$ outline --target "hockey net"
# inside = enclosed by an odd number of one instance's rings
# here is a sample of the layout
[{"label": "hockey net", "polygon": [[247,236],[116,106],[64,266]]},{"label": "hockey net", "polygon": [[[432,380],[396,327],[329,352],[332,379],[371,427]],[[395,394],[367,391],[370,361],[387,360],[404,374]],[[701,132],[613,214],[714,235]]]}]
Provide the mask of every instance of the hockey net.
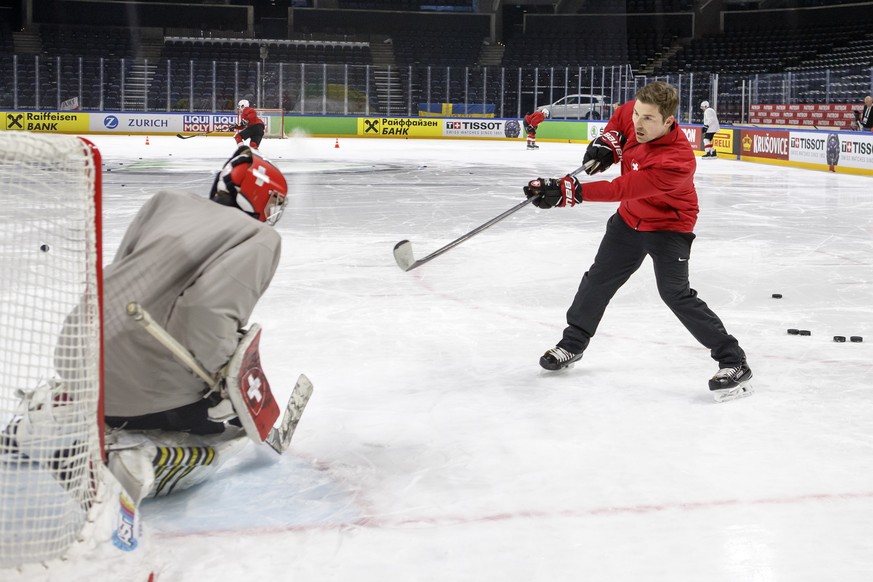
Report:
[{"label": "hockey net", "polygon": [[[102,398],[102,330],[101,181],[100,154],[92,144],[77,137],[0,131],[0,268],[3,274],[0,284],[0,579],[9,580],[36,567],[38,572],[47,571],[53,562],[68,560],[103,541],[125,542],[124,525],[119,523],[119,503],[124,501],[124,493],[105,468],[103,455]],[[57,350],[62,338],[67,350]]]},{"label": "hockey net", "polygon": [[259,118],[263,120],[265,125],[265,138],[284,138],[284,113],[283,109],[255,108]]}]

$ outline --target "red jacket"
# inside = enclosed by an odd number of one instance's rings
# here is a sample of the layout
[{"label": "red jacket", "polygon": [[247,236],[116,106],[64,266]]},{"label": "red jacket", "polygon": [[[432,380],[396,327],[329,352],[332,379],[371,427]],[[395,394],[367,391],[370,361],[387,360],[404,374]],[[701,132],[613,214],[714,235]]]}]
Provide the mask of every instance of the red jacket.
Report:
[{"label": "red jacket", "polygon": [[647,143],[637,143],[633,121],[633,108],[635,101],[630,101],[617,109],[608,122],[604,131],[617,130],[627,137],[621,164],[621,176],[610,181],[603,180],[590,183],[582,183],[582,199],[590,201],[621,201],[617,212],[629,226],[640,231],[665,231],[692,232],[699,212],[697,195],[693,180],[697,164],[692,147],[676,122],[666,135]]},{"label": "red jacket", "polygon": [[536,129],[540,123],[544,121],[545,117],[541,111],[537,110],[529,114],[524,117],[524,122],[529,125]]},{"label": "red jacket", "polygon": [[258,116],[254,108],[250,107],[246,107],[239,113],[240,121],[238,125],[244,127],[248,127],[259,124],[264,126],[264,122]]}]

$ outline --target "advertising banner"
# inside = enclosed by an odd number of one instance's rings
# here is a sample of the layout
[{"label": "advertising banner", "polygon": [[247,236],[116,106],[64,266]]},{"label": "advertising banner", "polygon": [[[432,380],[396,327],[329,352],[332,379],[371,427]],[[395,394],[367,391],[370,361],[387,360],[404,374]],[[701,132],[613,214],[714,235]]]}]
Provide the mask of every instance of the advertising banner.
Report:
[{"label": "advertising banner", "polygon": [[178,132],[182,130],[181,115],[165,114],[153,114],[143,113],[139,114],[125,113],[90,113],[89,130],[93,133],[149,133]]},{"label": "advertising banner", "polygon": [[587,124],[587,137],[588,141],[592,141],[598,137],[602,134],[606,126],[606,122],[588,121]]},{"label": "advertising banner", "polygon": [[368,137],[425,137],[430,138],[442,136],[443,120],[433,119],[403,118],[358,118],[357,135]]},{"label": "advertising banner", "polygon": [[713,137],[713,146],[717,152],[734,154],[734,130],[723,130],[716,133]]},{"label": "advertising banner", "polygon": [[850,104],[751,104],[750,109],[750,123],[757,124],[799,126],[817,126],[849,129],[854,117],[853,110],[859,109],[860,105],[854,106]]},{"label": "advertising banner", "polygon": [[823,165],[827,164],[826,152],[828,139],[826,133],[810,132],[795,132],[791,131],[789,141],[789,160],[793,162],[798,162]]},{"label": "advertising banner", "polygon": [[58,133],[87,133],[89,129],[89,114],[78,112],[48,112],[9,111],[3,112],[4,130]]},{"label": "advertising banner", "polygon": [[[236,113],[124,113],[120,112],[102,113],[90,113],[89,129],[90,133],[111,133],[128,134],[195,133],[217,132],[237,123],[238,119]],[[269,132],[270,117],[262,116],[265,125],[265,129]]]},{"label": "advertising banner", "polygon": [[789,158],[791,162],[805,163],[825,166],[831,171],[837,171],[837,168],[868,170],[873,170],[873,134],[835,131],[831,132],[790,132]]},{"label": "advertising banner", "polygon": [[[181,115],[182,128],[181,131],[186,132],[200,133],[214,131],[219,131],[230,126],[235,126],[238,122],[238,116],[234,113],[201,113],[197,114],[185,114]],[[259,115],[265,124],[265,131],[269,132],[268,120],[265,116]]]},{"label": "advertising banner", "polygon": [[521,133],[521,127],[518,121],[512,120],[449,120],[443,122],[444,125],[442,135],[446,137],[469,137],[492,138],[517,138]]},{"label": "advertising banner", "polygon": [[826,162],[831,166],[835,167],[866,169],[869,170],[873,169],[873,134],[856,132],[848,133],[844,132],[838,133],[834,132],[828,135],[829,142]]},{"label": "advertising banner", "polygon": [[788,161],[789,159],[789,148],[790,132],[787,130],[743,130],[742,133],[740,153],[740,157],[752,157]]},{"label": "advertising banner", "polygon": [[680,128],[685,134],[693,149],[698,150],[702,150],[702,128],[695,126],[680,126]]}]

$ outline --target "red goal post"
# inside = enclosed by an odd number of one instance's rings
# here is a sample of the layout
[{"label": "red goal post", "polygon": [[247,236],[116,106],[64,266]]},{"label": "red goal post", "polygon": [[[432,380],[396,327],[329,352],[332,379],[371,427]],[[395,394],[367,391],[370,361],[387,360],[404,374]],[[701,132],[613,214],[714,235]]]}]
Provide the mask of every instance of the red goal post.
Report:
[{"label": "red goal post", "polygon": [[[72,580],[70,573],[119,572],[118,580],[151,580],[141,544],[138,508],[106,467],[103,437],[103,355],[101,157],[96,147],[86,140],[72,136],[5,131],[0,133],[0,269],[4,273],[0,285],[0,580]],[[67,349],[57,350],[61,336]],[[75,325],[68,324],[73,313]]]}]

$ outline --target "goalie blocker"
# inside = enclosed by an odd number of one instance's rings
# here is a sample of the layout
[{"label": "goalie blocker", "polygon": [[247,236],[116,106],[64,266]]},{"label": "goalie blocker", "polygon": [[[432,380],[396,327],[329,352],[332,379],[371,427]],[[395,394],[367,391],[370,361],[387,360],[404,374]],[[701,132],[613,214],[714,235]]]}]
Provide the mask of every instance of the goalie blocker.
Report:
[{"label": "goalie blocker", "polygon": [[224,396],[230,400],[242,426],[250,438],[256,442],[261,443],[265,441],[279,416],[280,411],[261,366],[259,354],[259,344],[262,328],[257,324],[253,324],[240,341],[234,354],[224,370]]},{"label": "goalie blocker", "polygon": [[217,378],[212,376],[183,345],[152,319],[148,312],[135,302],[127,305],[127,313],[179,360],[210,386],[210,391],[203,397],[208,398],[217,393],[222,399],[209,412],[211,418],[219,422],[238,417],[240,424],[252,440],[259,443],[265,442],[280,454],[286,450],[294,431],[312,392],[313,386],[305,375],[300,375],[285,410],[281,425],[277,428],[273,426],[279,415],[279,409],[261,366],[259,354],[260,326],[254,323],[240,341],[228,364],[220,371]]}]

